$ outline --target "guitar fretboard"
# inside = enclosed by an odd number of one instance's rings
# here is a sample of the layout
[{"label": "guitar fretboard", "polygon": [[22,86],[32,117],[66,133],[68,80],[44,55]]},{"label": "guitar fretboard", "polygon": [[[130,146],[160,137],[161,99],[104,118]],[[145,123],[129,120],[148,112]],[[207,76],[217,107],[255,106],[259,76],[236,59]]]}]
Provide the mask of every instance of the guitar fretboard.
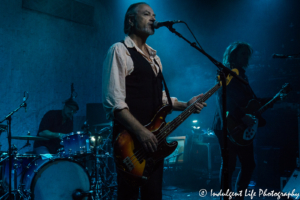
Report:
[{"label": "guitar fretboard", "polygon": [[207,92],[201,97],[198,98],[195,102],[190,105],[179,115],[173,120],[160,130],[160,132],[158,135],[158,136],[162,135],[163,137],[161,138],[165,138],[169,135],[182,123],[192,114],[196,111],[196,109],[195,104],[198,103],[204,102],[214,94],[221,86],[219,83],[216,85]]}]

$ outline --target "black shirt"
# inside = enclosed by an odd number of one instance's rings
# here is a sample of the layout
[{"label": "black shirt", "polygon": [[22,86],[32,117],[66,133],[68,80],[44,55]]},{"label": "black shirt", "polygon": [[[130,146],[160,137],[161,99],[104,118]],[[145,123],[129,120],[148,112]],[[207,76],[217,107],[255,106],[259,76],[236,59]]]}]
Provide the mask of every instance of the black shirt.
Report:
[{"label": "black shirt", "polygon": [[[63,133],[68,134],[72,132],[73,132],[73,121],[69,119],[63,124],[62,125],[63,118],[62,114],[62,110],[49,110],[43,117],[40,123],[38,132],[37,136],[39,136],[39,133],[45,130],[48,130],[52,132]],[[52,154],[56,154],[58,149],[64,146],[60,145],[61,140],[57,138],[53,138],[53,139],[37,141],[35,141],[34,146],[34,148],[41,147],[39,146],[44,146],[48,148],[49,152]]]},{"label": "black shirt", "polygon": [[[272,98],[257,98],[250,85],[245,85],[235,78],[233,78],[227,87],[227,99],[226,104],[229,117],[230,115],[236,122],[241,123],[243,123],[241,119],[246,114],[242,108],[245,108],[250,100],[255,99],[257,100],[263,105],[268,102]],[[212,128],[214,130],[222,130],[223,126],[222,112],[223,108],[222,99],[222,88],[221,88],[216,92],[217,96],[217,108],[216,110]],[[245,73],[245,70],[241,68],[237,68],[239,71],[239,76],[245,80],[245,81],[249,82],[248,78]]]},{"label": "black shirt", "polygon": [[[256,96],[250,86],[242,83],[235,78],[233,78],[227,87],[227,102],[226,102],[228,114],[236,120],[237,122],[242,123],[241,118],[245,116],[246,113],[241,109],[245,107],[246,107],[248,103],[251,99],[257,99]],[[223,125],[222,112],[222,88],[221,88],[216,92],[217,96],[217,107],[214,119],[213,126],[213,130],[222,130]],[[241,68],[238,68],[239,72],[239,76],[248,82],[248,78],[245,74],[245,70]]]}]

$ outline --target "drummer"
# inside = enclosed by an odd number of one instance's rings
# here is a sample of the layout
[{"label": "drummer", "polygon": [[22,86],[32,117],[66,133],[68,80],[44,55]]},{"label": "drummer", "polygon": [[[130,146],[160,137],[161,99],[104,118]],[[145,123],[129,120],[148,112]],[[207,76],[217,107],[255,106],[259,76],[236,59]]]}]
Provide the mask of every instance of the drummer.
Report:
[{"label": "drummer", "polygon": [[45,154],[49,153],[52,154],[56,154],[58,149],[64,147],[60,143],[65,134],[69,134],[69,133],[73,132],[73,116],[79,109],[78,104],[71,98],[64,102],[64,106],[62,110],[51,110],[46,113],[43,117],[40,123],[38,132],[37,136],[45,137],[50,140],[45,140],[35,141],[34,146],[34,152],[37,154]]}]

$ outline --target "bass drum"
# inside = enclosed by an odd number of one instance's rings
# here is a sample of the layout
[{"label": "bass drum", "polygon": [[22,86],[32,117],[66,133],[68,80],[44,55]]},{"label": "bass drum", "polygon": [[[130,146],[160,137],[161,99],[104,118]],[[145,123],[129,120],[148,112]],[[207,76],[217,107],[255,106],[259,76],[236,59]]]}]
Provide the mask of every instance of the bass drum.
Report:
[{"label": "bass drum", "polygon": [[[73,200],[72,195],[77,189],[87,192],[90,190],[90,178],[88,174],[80,164],[76,162],[69,159],[55,158],[57,159],[45,159],[39,158],[33,162],[25,172],[22,178],[22,183],[24,186],[24,192],[31,194],[32,199],[37,200],[52,200],[56,199],[67,200]],[[86,196],[84,199],[85,200],[89,199]]]}]

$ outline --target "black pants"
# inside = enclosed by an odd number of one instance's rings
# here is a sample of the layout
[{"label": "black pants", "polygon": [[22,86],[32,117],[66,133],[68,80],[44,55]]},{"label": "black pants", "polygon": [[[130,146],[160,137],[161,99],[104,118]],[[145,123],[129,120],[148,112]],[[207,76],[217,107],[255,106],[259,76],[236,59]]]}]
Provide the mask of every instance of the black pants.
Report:
[{"label": "black pants", "polygon": [[[227,137],[228,151],[229,149],[228,156],[229,161],[228,159],[229,167],[228,165],[229,181],[229,188],[224,188],[225,192],[228,189],[232,190],[231,186],[232,182],[232,176],[236,166],[237,157],[238,157],[241,164],[241,169],[238,175],[235,186],[235,191],[239,192],[240,191],[242,190],[244,196],[244,192],[250,182],[252,174],[255,168],[256,164],[255,164],[253,148],[253,143],[247,146],[239,146],[232,143]],[[223,147],[223,132],[221,131],[215,131],[216,134],[219,140],[220,146],[222,149]],[[221,173],[223,169],[223,163],[222,161],[220,172]],[[223,151],[222,153],[222,160],[223,158]]]},{"label": "black pants", "polygon": [[118,174],[117,178],[118,184],[118,200],[137,200],[139,196],[139,189],[141,193],[141,200],[161,200],[162,198],[162,191],[163,171],[163,160],[157,164],[156,168],[153,172],[148,180],[147,180],[146,184],[140,187],[130,185],[122,176],[121,174]]}]

